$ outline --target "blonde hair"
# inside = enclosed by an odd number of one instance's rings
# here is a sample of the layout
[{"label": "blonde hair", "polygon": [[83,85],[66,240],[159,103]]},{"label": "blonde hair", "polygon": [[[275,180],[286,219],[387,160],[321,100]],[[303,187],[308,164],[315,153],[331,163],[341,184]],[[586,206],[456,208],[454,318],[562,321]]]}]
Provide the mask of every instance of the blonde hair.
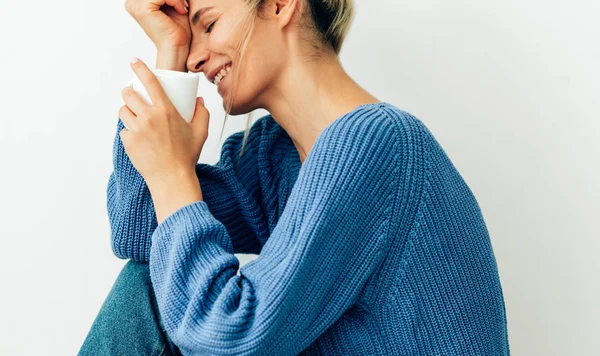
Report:
[{"label": "blonde hair", "polygon": [[[305,28],[309,29],[309,34],[315,35],[315,37],[306,36],[315,51],[314,55],[317,59],[320,55],[333,51],[334,55],[339,55],[341,48],[353,19],[354,15],[354,7],[353,0],[300,0],[301,10],[304,5],[308,5],[310,18],[304,17],[301,26]],[[261,11],[263,7],[269,0],[247,0],[248,15],[245,19],[245,30],[239,43],[237,48],[238,58],[238,67],[241,68],[241,64],[246,48],[254,29],[255,20],[257,16],[261,16]],[[238,83],[239,75],[239,71],[236,71],[236,75],[233,84],[233,89],[228,91],[228,105],[222,127],[219,142],[221,141],[224,127],[230,112],[233,105],[233,94]],[[239,156],[242,157],[250,128],[250,123],[254,114],[252,112],[248,114],[242,145]],[[317,41],[313,40],[316,36]]]}]

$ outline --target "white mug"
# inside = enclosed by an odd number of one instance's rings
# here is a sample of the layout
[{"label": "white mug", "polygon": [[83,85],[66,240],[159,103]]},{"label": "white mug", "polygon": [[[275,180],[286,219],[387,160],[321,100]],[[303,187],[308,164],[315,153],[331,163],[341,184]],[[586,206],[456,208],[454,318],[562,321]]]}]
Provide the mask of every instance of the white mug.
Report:
[{"label": "white mug", "polygon": [[[185,121],[189,123],[191,122],[195,111],[196,101],[199,82],[199,78],[196,74],[164,69],[150,69],[155,75],[166,94]],[[149,105],[153,104],[144,86],[135,73],[133,78],[126,84],[132,87],[144,100]],[[126,104],[121,97],[122,106]]]}]

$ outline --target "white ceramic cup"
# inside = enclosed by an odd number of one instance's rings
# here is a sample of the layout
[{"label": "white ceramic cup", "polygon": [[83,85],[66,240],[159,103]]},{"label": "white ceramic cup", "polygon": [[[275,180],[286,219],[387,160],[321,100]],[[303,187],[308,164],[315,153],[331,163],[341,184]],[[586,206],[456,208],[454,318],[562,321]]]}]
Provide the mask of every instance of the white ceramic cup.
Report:
[{"label": "white ceramic cup", "polygon": [[[166,94],[185,121],[189,123],[191,122],[195,111],[196,101],[199,82],[199,78],[196,74],[170,70],[162,69],[151,69],[157,78],[164,90]],[[144,86],[135,73],[133,78],[126,84],[132,87],[144,100],[149,105],[153,104]],[[121,97],[122,106],[126,104]]]}]

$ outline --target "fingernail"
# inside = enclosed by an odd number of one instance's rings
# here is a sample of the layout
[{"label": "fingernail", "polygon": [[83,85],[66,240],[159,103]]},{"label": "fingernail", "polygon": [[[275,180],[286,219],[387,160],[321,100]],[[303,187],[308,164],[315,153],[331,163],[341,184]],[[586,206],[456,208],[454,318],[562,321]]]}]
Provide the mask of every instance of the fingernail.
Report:
[{"label": "fingernail", "polygon": [[184,0],[186,7],[189,7],[189,4],[187,0]]},{"label": "fingernail", "polygon": [[139,60],[139,59],[135,57],[131,57],[130,62],[132,64],[134,64],[138,62]]}]

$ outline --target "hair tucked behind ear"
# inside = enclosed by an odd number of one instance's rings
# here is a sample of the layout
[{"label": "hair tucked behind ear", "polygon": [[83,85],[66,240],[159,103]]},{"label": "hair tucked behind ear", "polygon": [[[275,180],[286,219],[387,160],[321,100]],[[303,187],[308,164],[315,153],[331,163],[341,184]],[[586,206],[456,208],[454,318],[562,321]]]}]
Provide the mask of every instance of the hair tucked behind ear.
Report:
[{"label": "hair tucked behind ear", "polygon": [[[342,46],[354,17],[354,0],[300,0],[302,9],[306,5],[309,10],[304,12],[303,16],[305,21],[316,36],[317,43],[312,43],[317,50],[316,56],[332,51],[335,55],[339,55]],[[238,63],[242,62],[246,47],[253,32],[256,17],[260,16],[264,6],[269,0],[246,0],[247,3],[248,15],[245,20],[245,30],[241,40],[238,46]],[[236,71],[232,90],[228,91],[229,98],[226,113],[220,135],[219,142],[221,141],[224,127],[230,112],[233,105],[233,94],[238,83],[239,75],[239,71]],[[240,153],[240,158],[243,154],[249,131],[253,113],[249,113],[246,124],[242,146]],[[241,68],[240,63],[237,68]]]}]

